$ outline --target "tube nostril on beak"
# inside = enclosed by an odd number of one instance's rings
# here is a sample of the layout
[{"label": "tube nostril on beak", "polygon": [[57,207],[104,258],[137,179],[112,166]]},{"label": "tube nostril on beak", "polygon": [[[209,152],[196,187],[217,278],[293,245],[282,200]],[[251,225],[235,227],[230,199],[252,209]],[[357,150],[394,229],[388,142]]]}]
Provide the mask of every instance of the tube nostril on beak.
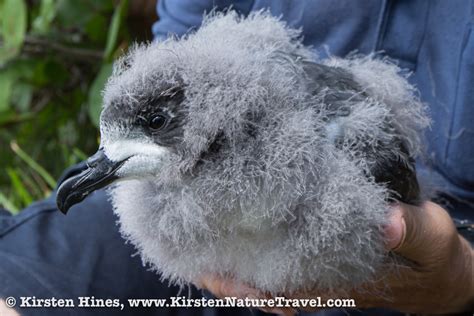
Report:
[{"label": "tube nostril on beak", "polygon": [[93,155],[87,159],[86,163],[88,167],[94,167],[100,164],[103,160],[108,159],[104,152],[103,148],[99,148],[97,152]]}]

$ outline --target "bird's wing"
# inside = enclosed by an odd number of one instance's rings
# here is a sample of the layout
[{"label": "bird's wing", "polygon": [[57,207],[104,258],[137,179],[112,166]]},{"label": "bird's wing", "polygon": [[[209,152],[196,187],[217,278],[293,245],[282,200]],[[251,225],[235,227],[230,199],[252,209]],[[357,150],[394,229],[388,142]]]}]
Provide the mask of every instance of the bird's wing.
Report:
[{"label": "bird's wing", "polygon": [[[368,149],[363,154],[369,159],[376,161],[370,168],[370,174],[377,183],[385,183],[391,194],[391,198],[411,204],[418,204],[420,199],[420,192],[419,185],[417,180],[414,160],[409,153],[405,144],[400,139],[396,138],[389,144],[380,142],[377,146],[364,146]],[[305,72],[308,92],[312,95],[317,95],[324,91],[323,103],[325,104],[327,113],[330,113],[328,117],[328,124],[339,117],[347,117],[351,115],[352,104],[355,106],[368,97],[361,86],[354,80],[352,74],[341,68],[328,66],[307,61],[303,61],[303,68]],[[380,152],[388,152],[386,147],[384,151],[382,146],[389,146],[396,149],[399,155],[381,155]],[[342,149],[341,143],[341,139],[335,139],[334,143],[337,148]],[[393,129],[389,122],[387,122],[387,129]],[[364,142],[364,139],[359,139],[360,142]],[[344,134],[340,136],[344,139]]]}]

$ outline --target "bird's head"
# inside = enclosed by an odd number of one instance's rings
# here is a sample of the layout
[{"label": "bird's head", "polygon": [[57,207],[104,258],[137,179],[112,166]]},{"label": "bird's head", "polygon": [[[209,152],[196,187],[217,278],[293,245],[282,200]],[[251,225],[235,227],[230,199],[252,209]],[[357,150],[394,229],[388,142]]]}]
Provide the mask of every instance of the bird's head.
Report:
[{"label": "bird's head", "polygon": [[139,91],[133,86],[134,93],[121,93],[110,99],[105,105],[102,112],[100,121],[101,141],[98,151],[86,160],[85,166],[80,173],[72,175],[61,183],[57,196],[58,207],[65,213],[73,205],[81,201],[92,192],[106,186],[119,179],[140,178],[152,177],[158,175],[165,161],[172,155],[177,152],[183,136],[184,112],[182,106],[184,95],[183,88],[178,85],[160,85],[158,81],[154,88],[147,91]]},{"label": "bird's head", "polygon": [[[70,176],[61,183],[57,195],[57,205],[64,213],[73,205],[81,201],[90,193],[120,179],[158,177],[166,166],[180,166],[172,171],[188,172],[209,156],[203,156],[221,147],[222,139],[248,146],[247,137],[256,138],[248,128],[264,112],[275,112],[272,106],[291,102],[286,92],[291,86],[292,94],[298,95],[298,86],[289,72],[294,71],[292,63],[282,59],[306,54],[297,40],[298,32],[288,32],[283,23],[275,22],[275,27],[269,29],[241,23],[235,13],[218,18],[209,18],[197,32],[180,39],[172,38],[165,41],[137,46],[115,63],[113,73],[103,90],[104,102],[100,122],[101,142],[97,153],[90,157],[81,173]],[[268,15],[263,19],[272,19]]]}]

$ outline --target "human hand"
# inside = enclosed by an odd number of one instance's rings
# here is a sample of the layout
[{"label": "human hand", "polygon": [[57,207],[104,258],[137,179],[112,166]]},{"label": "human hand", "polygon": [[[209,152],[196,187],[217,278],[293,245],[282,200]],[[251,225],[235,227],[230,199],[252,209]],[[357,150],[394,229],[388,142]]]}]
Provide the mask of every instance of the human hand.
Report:
[{"label": "human hand", "polygon": [[[401,203],[393,208],[389,225],[385,228],[386,244],[387,249],[413,262],[413,266],[403,266],[380,277],[372,284],[368,284],[360,289],[352,291],[347,296],[341,293],[340,297],[349,297],[354,299],[358,308],[383,307],[406,312],[443,314],[466,311],[474,307],[474,252],[470,244],[458,234],[450,216],[443,208],[433,202],[426,202],[420,207],[413,206]],[[218,297],[234,296],[242,298],[250,296],[261,298],[270,298],[268,294],[235,281],[215,276],[204,276],[199,280],[197,285],[208,290]],[[333,293],[329,296],[324,290],[317,289],[309,292],[282,294],[288,298],[314,298],[319,296],[324,300],[337,297],[337,293]],[[288,308],[278,309],[272,308],[265,311],[287,315],[295,314],[296,310]],[[368,294],[374,289],[378,289],[385,295],[378,295]]]},{"label": "human hand", "polygon": [[5,304],[4,300],[0,299],[0,315],[3,316],[19,316],[19,315],[14,309],[9,307]]}]

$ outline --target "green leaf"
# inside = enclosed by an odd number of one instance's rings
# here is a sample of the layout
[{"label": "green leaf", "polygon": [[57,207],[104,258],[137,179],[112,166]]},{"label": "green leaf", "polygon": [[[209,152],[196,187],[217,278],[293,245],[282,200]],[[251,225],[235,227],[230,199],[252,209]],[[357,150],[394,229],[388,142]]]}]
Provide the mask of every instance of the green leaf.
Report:
[{"label": "green leaf", "polygon": [[40,59],[31,62],[29,68],[30,72],[27,74],[19,72],[22,70],[19,66],[15,71],[20,76],[22,76],[27,79],[30,83],[36,87],[49,87],[53,86],[62,87],[67,80],[71,76],[60,62],[56,61],[52,58],[47,57]]},{"label": "green leaf", "polygon": [[104,31],[107,27],[107,20],[104,16],[100,15],[96,15],[90,19],[86,25],[85,29],[86,33],[91,40],[96,43],[101,44],[101,48],[104,43],[105,43],[107,35]]},{"label": "green leaf", "polygon": [[97,1],[91,2],[91,5],[93,5],[95,11],[104,12],[110,12],[115,9],[114,8],[116,0],[100,0],[102,1]]},{"label": "green leaf", "polygon": [[15,191],[21,199],[23,204],[24,205],[28,205],[33,202],[33,198],[32,198],[20,177],[19,173],[15,170],[11,168],[7,168],[7,173],[10,178],[13,187]]},{"label": "green leaf", "polygon": [[13,77],[14,76],[20,80],[24,79],[29,80],[31,80],[34,75],[34,70],[36,66],[39,62],[38,60],[25,59],[21,59],[17,58],[9,62],[6,71],[11,72]]},{"label": "green leaf", "polygon": [[97,126],[99,126],[99,122],[100,114],[102,107],[102,92],[108,79],[112,73],[112,64],[110,63],[103,64],[91,86],[89,93],[88,100],[89,106],[88,108],[89,116],[93,123]]},{"label": "green leaf", "polygon": [[22,82],[18,82],[13,86],[11,100],[12,104],[14,104],[16,109],[23,113],[27,112],[29,110],[33,94],[33,87],[30,85]]},{"label": "green leaf", "polygon": [[0,128],[4,125],[8,124],[25,122],[26,121],[31,120],[35,117],[34,113],[29,112],[25,113],[18,114],[17,112],[12,109],[0,113]]},{"label": "green leaf", "polygon": [[12,88],[13,84],[16,79],[16,78],[12,73],[8,71],[3,71],[5,72],[0,72],[0,113],[5,111],[9,109],[10,107],[10,103]]},{"label": "green leaf", "polygon": [[19,211],[20,210],[16,207],[14,202],[13,202],[6,196],[1,192],[0,193],[0,205],[1,205],[6,209],[10,211],[13,215],[17,214]]},{"label": "green leaf", "polygon": [[95,13],[92,9],[89,1],[69,0],[58,0],[57,7],[57,16],[59,23],[63,26],[67,28],[71,28],[75,27],[78,28],[82,28],[83,26]]},{"label": "green leaf", "polygon": [[0,49],[0,65],[14,57],[19,53],[24,40],[27,27],[27,8],[24,0],[4,0],[1,7],[0,26],[0,33],[3,43]]},{"label": "green leaf", "polygon": [[53,86],[62,87],[67,80],[70,79],[71,75],[63,65],[59,62],[53,59],[49,59],[41,66],[45,67],[42,70],[48,86]]},{"label": "green leaf", "polygon": [[50,188],[54,188],[56,186],[56,182],[52,176],[41,166],[31,157],[24,151],[20,148],[16,142],[11,142],[10,146],[11,148],[17,155],[19,157],[29,165],[29,167],[36,171],[42,178],[50,187]]},{"label": "green leaf", "polygon": [[42,87],[47,85],[51,79],[51,75],[48,72],[48,67],[47,65],[49,61],[50,60],[47,59],[43,60],[38,60],[34,65],[32,68],[31,82],[36,86],[38,87]]},{"label": "green leaf", "polygon": [[56,4],[54,0],[42,0],[41,3],[39,13],[37,17],[33,21],[32,27],[35,32],[39,34],[45,34],[49,31],[51,23],[56,15]]},{"label": "green leaf", "polygon": [[32,196],[34,200],[39,199],[46,197],[39,187],[32,178],[28,172],[20,167],[21,168],[16,168],[16,170],[21,178],[24,184],[29,190],[29,192]]},{"label": "green leaf", "polygon": [[11,107],[12,104],[16,105],[16,108],[23,112],[27,111],[32,98],[33,90],[32,86],[23,82],[22,79],[31,79],[33,72],[31,68],[31,62],[23,60],[14,60],[9,63],[7,67],[0,72],[0,112],[4,112]]},{"label": "green leaf", "polygon": [[110,62],[112,60],[113,54],[117,45],[117,41],[119,33],[120,27],[122,23],[127,12],[128,6],[128,0],[121,0],[119,4],[116,8],[109,28],[106,46],[104,53],[104,57],[106,61]]}]

